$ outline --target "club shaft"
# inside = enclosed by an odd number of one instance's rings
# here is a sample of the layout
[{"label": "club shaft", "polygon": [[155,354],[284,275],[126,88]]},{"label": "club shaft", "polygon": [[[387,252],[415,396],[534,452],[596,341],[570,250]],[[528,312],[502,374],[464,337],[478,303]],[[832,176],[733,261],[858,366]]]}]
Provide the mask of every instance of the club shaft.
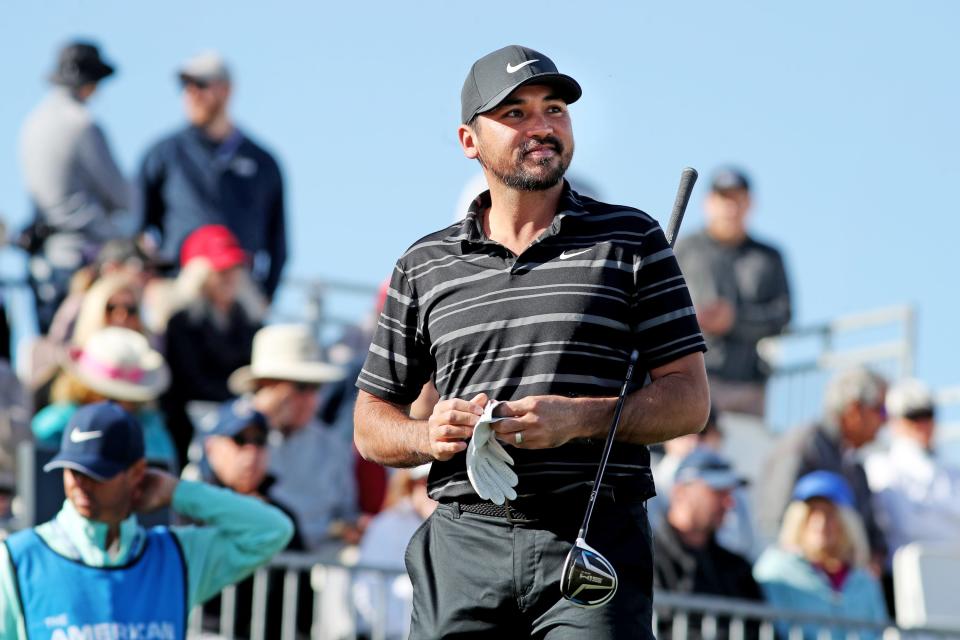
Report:
[{"label": "club shaft", "polygon": [[635,349],[631,354],[625,379],[618,397],[611,426],[606,439],[602,455],[590,496],[582,525],[578,535],[581,540],[585,538],[601,484],[602,478],[613,444],[620,419],[628,387],[632,379],[634,368],[639,355]]},{"label": "club shaft", "polygon": [[[618,427],[628,387],[632,379],[634,368],[638,358],[638,353],[635,349],[631,354],[625,379],[618,397],[612,423],[605,442],[603,451],[597,473],[588,502],[583,522],[578,534],[578,538],[585,539],[601,484]],[[691,167],[686,167],[682,171],[677,193],[665,235],[670,247],[674,246],[693,188],[699,173]]]}]

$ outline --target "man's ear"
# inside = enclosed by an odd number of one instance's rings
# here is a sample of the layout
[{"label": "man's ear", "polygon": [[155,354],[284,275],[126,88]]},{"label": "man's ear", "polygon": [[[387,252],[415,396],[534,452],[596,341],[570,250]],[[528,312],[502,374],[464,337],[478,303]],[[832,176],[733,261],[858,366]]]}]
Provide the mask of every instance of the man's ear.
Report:
[{"label": "man's ear", "polygon": [[478,156],[478,137],[474,126],[463,124],[458,127],[458,138],[465,156],[469,159],[476,159]]},{"label": "man's ear", "polygon": [[128,470],[131,480],[134,485],[139,485],[142,483],[146,473],[147,464],[145,458],[142,458],[134,463]]}]

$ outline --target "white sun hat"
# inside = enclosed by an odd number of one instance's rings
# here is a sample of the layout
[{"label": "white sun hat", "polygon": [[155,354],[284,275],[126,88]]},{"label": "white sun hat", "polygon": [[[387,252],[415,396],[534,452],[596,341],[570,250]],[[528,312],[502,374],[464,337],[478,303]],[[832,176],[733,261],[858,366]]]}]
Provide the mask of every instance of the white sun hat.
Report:
[{"label": "white sun hat", "polygon": [[346,374],[343,369],[323,361],[319,345],[312,335],[308,326],[299,324],[275,324],[260,329],[255,335],[253,340],[251,364],[240,368],[233,372],[228,380],[228,387],[233,394],[240,395],[252,391],[255,381],[265,379],[317,384],[342,380]]},{"label": "white sun hat", "polygon": [[107,327],[94,332],[82,347],[73,347],[67,353],[65,368],[81,382],[92,390],[112,400],[135,402],[145,402],[154,400],[168,388],[170,381],[170,372],[162,355],[151,347],[145,336],[135,331],[120,327]]}]

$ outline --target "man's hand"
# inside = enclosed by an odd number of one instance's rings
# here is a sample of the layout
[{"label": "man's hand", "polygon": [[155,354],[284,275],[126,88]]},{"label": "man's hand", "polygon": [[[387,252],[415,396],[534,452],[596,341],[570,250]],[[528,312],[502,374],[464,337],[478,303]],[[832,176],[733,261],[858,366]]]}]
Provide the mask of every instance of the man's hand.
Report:
[{"label": "man's hand", "polygon": [[488,400],[487,394],[481,393],[469,401],[458,399],[450,399],[442,401],[436,404],[428,421],[429,453],[434,459],[442,461],[449,460],[456,454],[466,449],[467,445],[466,441],[472,436],[474,426],[478,421]]},{"label": "man's hand", "polygon": [[[530,449],[541,449],[558,447],[576,438],[594,437],[599,425],[609,424],[616,398],[574,398],[552,395],[542,395],[501,403],[497,408],[494,415],[508,417],[492,425],[499,440],[516,447]],[[518,443],[518,432],[521,439]]]},{"label": "man's hand", "polygon": [[177,477],[159,469],[147,468],[143,478],[134,496],[132,508],[135,513],[149,513],[167,507],[171,504],[174,491],[179,482]]},{"label": "man's hand", "polygon": [[725,299],[721,298],[717,299],[709,303],[697,307],[697,318],[702,330],[706,333],[713,335],[725,335],[731,331],[735,321],[735,311],[733,305]]}]

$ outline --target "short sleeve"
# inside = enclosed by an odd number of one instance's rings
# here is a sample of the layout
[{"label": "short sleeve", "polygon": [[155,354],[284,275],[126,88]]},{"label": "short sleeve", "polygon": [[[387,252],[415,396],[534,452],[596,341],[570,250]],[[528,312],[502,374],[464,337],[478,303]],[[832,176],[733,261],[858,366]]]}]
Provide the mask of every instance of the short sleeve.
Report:
[{"label": "short sleeve", "polygon": [[634,260],[634,274],[636,289],[636,299],[633,306],[631,322],[640,359],[648,370],[668,363],[691,353],[706,351],[706,346],[697,321],[691,297],[675,256],[661,229],[657,227],[654,231],[648,234]]},{"label": "short sleeve", "polygon": [[399,262],[394,270],[366,360],[357,381],[358,388],[387,401],[404,405],[414,401],[434,370],[433,360],[419,326],[419,308],[416,294],[410,285],[402,266]]}]

